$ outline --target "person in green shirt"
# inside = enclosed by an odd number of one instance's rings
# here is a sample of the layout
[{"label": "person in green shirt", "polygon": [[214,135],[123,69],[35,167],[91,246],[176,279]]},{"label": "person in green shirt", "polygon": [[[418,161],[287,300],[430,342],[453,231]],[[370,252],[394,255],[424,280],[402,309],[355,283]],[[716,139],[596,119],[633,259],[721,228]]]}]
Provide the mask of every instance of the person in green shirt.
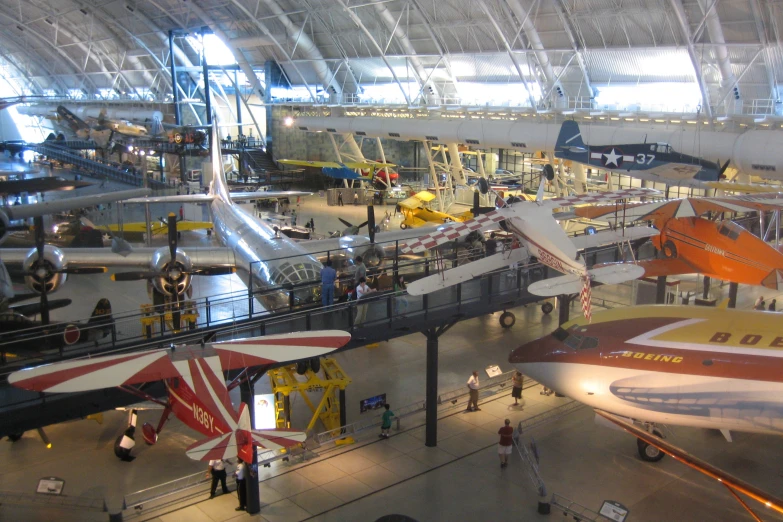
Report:
[{"label": "person in green shirt", "polygon": [[381,433],[378,437],[386,439],[389,438],[389,431],[391,427],[391,418],[394,417],[394,413],[390,409],[390,405],[385,403],[384,407],[386,411],[382,414],[382,418]]}]

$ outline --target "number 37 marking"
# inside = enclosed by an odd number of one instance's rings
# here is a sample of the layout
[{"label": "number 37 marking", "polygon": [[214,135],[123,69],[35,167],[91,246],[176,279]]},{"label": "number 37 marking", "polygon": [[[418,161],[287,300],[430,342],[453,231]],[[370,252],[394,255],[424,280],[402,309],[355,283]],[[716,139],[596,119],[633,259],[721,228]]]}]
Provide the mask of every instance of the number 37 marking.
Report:
[{"label": "number 37 marking", "polygon": [[654,159],[655,159],[655,155],[648,154],[646,155],[641,153],[636,155],[636,163],[641,164],[647,164],[647,165],[651,164]]}]

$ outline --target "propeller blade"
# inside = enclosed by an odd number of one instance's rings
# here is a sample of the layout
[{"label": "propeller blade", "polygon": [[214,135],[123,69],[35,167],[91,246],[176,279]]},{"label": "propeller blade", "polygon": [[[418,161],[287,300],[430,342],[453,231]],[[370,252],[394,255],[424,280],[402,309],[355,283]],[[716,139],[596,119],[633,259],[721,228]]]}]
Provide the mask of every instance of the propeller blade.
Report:
[{"label": "propeller blade", "polygon": [[360,227],[367,223],[368,226],[369,236],[371,245],[375,243],[375,224],[374,207],[368,204],[367,209],[367,214],[368,220],[362,225]]},{"label": "propeller blade", "polygon": [[168,218],[168,240],[169,244],[170,258],[172,263],[176,261],[177,243],[177,234],[176,215],[173,213],[169,213]]},{"label": "propeller blade", "polygon": [[360,224],[361,225],[356,226],[357,231],[368,224],[368,221],[366,221]]},{"label": "propeller blade", "polygon": [[235,267],[214,266],[200,269],[194,269],[189,273],[193,275],[208,276],[227,275],[237,272],[236,271]]},{"label": "propeller blade", "polygon": [[[40,303],[33,303],[29,304],[11,307],[11,310],[25,316],[31,316],[39,314],[41,311],[41,307]],[[57,299],[48,303],[49,310],[53,310],[66,307],[72,303],[72,299]]]},{"label": "propeller blade", "polygon": [[353,225],[349,222],[341,218],[338,218],[339,221],[347,227],[353,227]]},{"label": "propeller blade", "polygon": [[134,272],[121,272],[113,274],[110,278],[114,281],[135,281],[148,279],[152,279],[159,276],[158,272],[140,271],[136,271]]},{"label": "propeller blade", "polygon": [[77,275],[92,274],[103,273],[107,272],[107,267],[81,267],[77,268],[66,268],[57,272],[72,275]]},{"label": "propeller blade", "polygon": [[722,166],[720,166],[720,162],[718,162],[719,167],[719,171],[718,172],[719,178],[722,177],[722,176],[729,165],[730,161],[731,160],[727,160]]},{"label": "propeller blade", "polygon": [[[44,253],[45,241],[43,221],[43,216],[38,216],[34,218],[35,238],[36,248],[38,257],[37,261],[40,263],[44,263]],[[41,323],[45,325],[49,324],[50,320],[47,293],[45,278],[41,283],[40,305]]]},{"label": "propeller blade", "polygon": [[472,213],[474,217],[474,218],[479,216],[480,214],[480,195],[477,191],[473,193],[473,204]]}]

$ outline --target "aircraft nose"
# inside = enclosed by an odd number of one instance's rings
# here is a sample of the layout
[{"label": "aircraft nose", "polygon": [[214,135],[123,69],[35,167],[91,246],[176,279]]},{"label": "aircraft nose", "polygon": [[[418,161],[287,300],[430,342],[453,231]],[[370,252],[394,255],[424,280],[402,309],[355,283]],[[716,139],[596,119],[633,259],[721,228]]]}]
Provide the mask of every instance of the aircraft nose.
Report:
[{"label": "aircraft nose", "polygon": [[509,363],[516,365],[530,364],[532,363],[545,362],[550,360],[556,348],[553,344],[550,335],[542,338],[529,342],[513,350],[509,357]]}]

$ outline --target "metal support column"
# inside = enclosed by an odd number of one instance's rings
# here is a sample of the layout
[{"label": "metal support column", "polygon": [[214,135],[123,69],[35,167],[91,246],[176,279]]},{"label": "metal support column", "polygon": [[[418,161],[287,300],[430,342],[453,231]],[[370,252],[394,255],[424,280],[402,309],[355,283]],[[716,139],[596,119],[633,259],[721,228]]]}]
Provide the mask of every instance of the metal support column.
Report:
[{"label": "metal support column", "polygon": [[[246,507],[248,514],[255,514],[260,512],[260,498],[258,480],[258,467],[257,452],[255,446],[253,446],[253,457],[251,463],[246,463],[245,484],[247,488]],[[241,401],[247,405],[251,425],[254,429],[254,402],[253,383],[246,379],[240,386],[240,391]]]},{"label": "metal support column", "polygon": [[340,418],[340,426],[347,426],[347,417],[346,410],[347,410],[345,389],[340,387],[339,392],[339,396]]},{"label": "metal support column", "polygon": [[457,322],[455,322],[435,328],[431,328],[421,332],[427,337],[426,387],[425,400],[426,415],[425,426],[425,445],[428,447],[437,447],[437,424],[438,402],[438,355],[439,337],[454,325]]},{"label": "metal support column", "polygon": [[728,300],[729,298],[728,308],[736,308],[736,304],[738,291],[738,283],[734,282],[729,282],[729,294]]},{"label": "metal support column", "polygon": [[711,281],[709,276],[704,276],[703,283],[703,299],[708,299],[710,290],[710,285]]},{"label": "metal support column", "polygon": [[666,304],[666,292],[667,276],[658,276],[657,280],[656,293],[656,304]]},{"label": "metal support column", "polygon": [[568,295],[561,295],[557,297],[559,317],[559,326],[569,321],[570,315],[570,309],[571,297]]},{"label": "metal support column", "polygon": [[177,87],[178,84],[175,61],[174,45],[173,40],[174,34],[174,30],[169,30],[168,34],[169,42],[170,72],[171,72],[173,100],[175,115],[175,122],[178,126],[182,124],[181,117],[181,112],[179,102],[179,95]]},{"label": "metal support column", "polygon": [[241,100],[241,96],[239,88],[238,78],[238,74],[236,68],[234,71],[234,79],[235,95],[237,111],[237,116],[238,134],[242,128]]}]

